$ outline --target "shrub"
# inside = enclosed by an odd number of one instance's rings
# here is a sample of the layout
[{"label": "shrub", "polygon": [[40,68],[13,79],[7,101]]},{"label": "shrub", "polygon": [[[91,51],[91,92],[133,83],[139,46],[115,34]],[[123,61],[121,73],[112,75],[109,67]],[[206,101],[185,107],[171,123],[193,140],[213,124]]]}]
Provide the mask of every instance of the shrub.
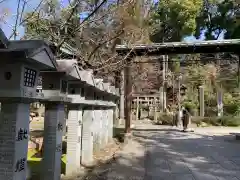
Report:
[{"label": "shrub", "polygon": [[188,109],[190,110],[190,114],[193,116],[197,116],[198,114],[199,109],[198,111],[199,104],[200,103],[189,100],[186,100],[183,102],[183,106]]},{"label": "shrub", "polygon": [[232,101],[231,103],[227,104],[225,104],[223,109],[224,111],[227,115],[231,115],[236,116],[240,114],[240,105],[239,101]]},{"label": "shrub", "polygon": [[148,118],[148,119],[153,120],[154,120],[154,115],[150,115]]},{"label": "shrub", "polygon": [[240,126],[240,117],[226,116],[222,116],[224,117],[194,117],[192,120],[192,122],[197,124],[199,126],[210,126],[208,125],[217,126],[228,126],[235,127]]},{"label": "shrub", "polygon": [[221,123],[222,126],[228,126],[235,127],[240,126],[240,117],[226,116],[222,116],[224,117],[220,117],[218,118],[220,123]]},{"label": "shrub", "polygon": [[205,107],[205,116],[210,117],[216,116],[217,114],[217,107],[215,106],[213,107]]},{"label": "shrub", "polygon": [[225,92],[223,95],[223,104],[229,104],[233,103],[234,99],[232,96],[232,94]]},{"label": "shrub", "polygon": [[194,102],[188,101],[187,101],[183,103],[183,106],[187,108],[194,109],[198,108],[197,107],[197,106]]},{"label": "shrub", "polygon": [[217,117],[193,117],[192,120],[192,122],[197,124],[199,126],[207,126],[211,125],[216,126],[221,126],[221,124],[218,119]]},{"label": "shrub", "polygon": [[173,123],[173,116],[169,114],[165,113],[160,113],[156,121],[154,121],[155,124],[162,125],[172,125]]}]

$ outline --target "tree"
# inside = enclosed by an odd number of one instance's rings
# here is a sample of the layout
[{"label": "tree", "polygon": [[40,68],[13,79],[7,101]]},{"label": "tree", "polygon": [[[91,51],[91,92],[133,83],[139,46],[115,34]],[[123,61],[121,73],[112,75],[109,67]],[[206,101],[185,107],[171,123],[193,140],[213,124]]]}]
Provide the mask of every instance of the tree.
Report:
[{"label": "tree", "polygon": [[224,34],[224,38],[227,39],[236,38],[240,38],[240,30],[239,17],[238,13],[240,8],[238,3],[234,0],[204,0],[203,6],[202,6],[200,15],[197,18],[197,26],[195,35],[198,39],[202,33],[204,35],[206,39],[211,40],[218,39],[223,32]]},{"label": "tree", "polygon": [[[108,1],[104,0],[100,1],[93,1],[86,0],[82,1],[75,1],[66,8],[57,8],[60,6],[56,3],[51,3],[47,5],[50,8],[45,8],[45,10],[40,12],[36,12],[26,21],[25,26],[26,30],[25,34],[27,39],[38,38],[47,40],[57,45],[58,49],[62,48],[66,48],[74,54],[76,55],[80,62],[86,62],[92,66],[90,67],[99,72],[106,74],[110,74],[114,71],[121,69],[124,64],[123,59],[118,59],[114,49],[116,44],[123,43],[127,44],[132,43],[142,43],[148,41],[148,32],[145,24],[144,23],[148,17],[148,3],[144,4],[139,3],[144,1],[139,1],[135,0],[131,1]],[[79,14],[88,12],[87,18],[80,20]],[[143,11],[144,15],[139,19]],[[52,2],[52,0],[47,1]]]},{"label": "tree", "polygon": [[196,18],[199,14],[201,10],[202,4],[202,0],[182,0],[178,1],[172,0],[160,0],[153,8],[154,10],[152,15],[152,19],[150,22],[153,27],[151,35],[151,39],[153,42],[172,41],[180,41],[183,37],[187,35],[191,35],[195,30],[197,25],[195,20]]},{"label": "tree", "polygon": [[[33,16],[26,21],[25,26],[26,31],[25,34],[28,39],[34,38],[38,38],[47,40],[56,45],[58,49],[68,46],[68,49],[74,54],[83,60],[87,60],[92,58],[93,51],[97,53],[98,47],[106,48],[106,44],[111,40],[109,35],[118,36],[115,34],[120,34],[120,32],[110,31],[112,27],[108,27],[112,24],[106,21],[110,18],[112,11],[111,6],[104,7],[106,0],[101,1],[97,6],[95,1],[89,5],[87,0],[84,4],[82,1],[74,1],[70,3],[68,7],[59,9],[59,4],[54,2],[53,0],[49,0],[44,11],[39,12],[35,12]],[[81,12],[89,12],[87,17],[85,19],[81,19]],[[99,8],[104,8],[106,12],[103,13]],[[105,35],[103,40],[103,30]],[[29,17],[29,13],[25,16]],[[110,13],[110,15],[105,13]],[[107,27],[109,30],[108,32]]]}]

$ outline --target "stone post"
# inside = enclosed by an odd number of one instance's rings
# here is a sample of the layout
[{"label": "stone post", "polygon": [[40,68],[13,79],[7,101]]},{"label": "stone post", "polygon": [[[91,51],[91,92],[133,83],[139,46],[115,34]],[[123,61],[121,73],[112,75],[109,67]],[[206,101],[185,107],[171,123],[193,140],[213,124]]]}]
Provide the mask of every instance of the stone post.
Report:
[{"label": "stone post", "polygon": [[44,141],[43,158],[42,162],[43,168],[43,180],[60,180],[61,172],[61,165],[62,147],[62,143],[63,129],[65,121],[65,117],[64,104],[63,104],[59,102],[47,102],[45,105],[45,111],[44,132]]},{"label": "stone post", "polygon": [[71,108],[69,111],[68,116],[68,125],[67,144],[67,158],[66,171],[66,175],[70,175],[77,172],[80,168],[81,154],[81,141],[82,121],[82,110],[80,106],[75,106],[75,109]]},{"label": "stone post", "polygon": [[93,122],[91,128],[91,129],[93,133],[93,148],[94,152],[99,152],[99,151],[101,148],[100,144],[101,130],[99,127],[100,127],[100,120],[99,111],[98,107],[93,107],[95,108],[94,111],[94,115]]},{"label": "stone post", "polygon": [[155,96],[154,99],[154,121],[157,121],[158,116],[157,115],[157,100]]},{"label": "stone post", "polygon": [[100,149],[104,147],[103,142],[103,137],[105,132],[103,126],[104,128],[103,123],[103,109],[100,108],[98,111],[99,121],[99,129],[100,133],[99,131],[99,137]]},{"label": "stone post", "polygon": [[222,90],[218,90],[217,95],[217,102],[218,116],[219,117],[223,116],[223,104],[222,100],[223,94]]},{"label": "stone post", "polygon": [[161,109],[160,107],[160,112],[164,112],[164,90],[162,85],[159,89],[159,93],[160,97],[159,96],[160,103],[161,107],[160,105]]},{"label": "stone post", "polygon": [[[69,84],[70,81],[75,81],[79,82],[80,78],[80,73],[78,69],[77,61],[73,60],[57,60],[58,68],[59,72],[45,71],[41,72],[42,80],[42,90],[44,97],[43,101],[45,102],[45,112],[44,135],[44,148],[42,164],[43,166],[43,180],[59,180],[61,176],[61,168],[62,146],[63,132],[65,127],[66,121],[67,112],[65,109],[65,104],[73,104],[74,99],[68,96],[68,94],[74,94],[74,89],[69,89],[70,85]],[[75,93],[79,93],[79,91]],[[75,138],[78,139],[78,137]]]},{"label": "stone post", "polygon": [[205,105],[204,100],[204,87],[203,86],[199,86],[199,97],[200,111],[200,116],[203,117],[204,117],[205,112],[204,108],[205,110],[204,105]]},{"label": "stone post", "polygon": [[92,124],[93,122],[94,116],[94,112],[91,106],[86,109],[84,109],[83,114],[83,120],[82,137],[82,146],[81,163],[84,165],[90,165],[93,161],[93,133],[91,129]]},{"label": "stone post", "polygon": [[94,140],[94,146],[96,151],[99,151],[101,148],[101,132],[102,134],[101,127],[101,110],[97,109],[95,109],[94,112],[94,122],[95,120],[94,127],[94,131],[95,135]]},{"label": "stone post", "polygon": [[114,109],[114,119],[113,123],[114,121],[113,125],[116,127],[120,126],[119,125],[119,110],[118,105],[116,102],[116,107]]},{"label": "stone post", "polygon": [[0,180],[25,180],[26,178],[27,159],[29,131],[29,121],[30,107],[28,103],[6,102],[1,102],[0,125]]},{"label": "stone post", "polygon": [[163,59],[162,63],[163,67],[162,72],[162,100],[163,112],[165,112],[166,104],[166,98],[165,93],[166,95],[165,91],[166,89],[165,85],[166,75],[166,55],[162,55]]},{"label": "stone post", "polygon": [[105,147],[107,145],[108,141],[108,136],[109,132],[107,131],[109,131],[108,124],[109,124],[108,111],[109,110],[105,109],[103,111],[103,127],[104,131],[103,138],[103,146]]},{"label": "stone post", "polygon": [[137,100],[136,111],[136,120],[139,120],[140,119],[139,114],[139,96],[137,96]]},{"label": "stone post", "polygon": [[113,109],[109,109],[107,110],[108,112],[108,121],[109,119],[108,124],[108,142],[111,142],[113,137]]}]

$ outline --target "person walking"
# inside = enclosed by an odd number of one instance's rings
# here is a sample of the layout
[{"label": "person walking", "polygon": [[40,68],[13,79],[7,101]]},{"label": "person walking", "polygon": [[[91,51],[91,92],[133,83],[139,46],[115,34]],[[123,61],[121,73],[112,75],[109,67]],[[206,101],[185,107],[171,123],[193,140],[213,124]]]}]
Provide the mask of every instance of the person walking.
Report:
[{"label": "person walking", "polygon": [[187,107],[183,109],[183,115],[182,119],[183,127],[183,132],[190,132],[188,131],[193,132],[193,130],[191,130],[189,126],[191,125],[191,117],[190,108]]},{"label": "person walking", "polygon": [[176,111],[173,118],[173,127],[177,127],[180,128],[182,124],[183,112],[184,108],[182,107],[181,109]]}]

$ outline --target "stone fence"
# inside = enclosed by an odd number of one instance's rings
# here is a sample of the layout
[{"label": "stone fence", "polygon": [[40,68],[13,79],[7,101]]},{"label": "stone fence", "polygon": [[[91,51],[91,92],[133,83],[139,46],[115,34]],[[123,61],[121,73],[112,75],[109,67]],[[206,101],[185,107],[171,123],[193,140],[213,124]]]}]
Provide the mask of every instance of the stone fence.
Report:
[{"label": "stone fence", "polygon": [[49,46],[40,40],[18,41],[8,41],[0,28],[0,55],[1,59],[0,64],[0,99],[1,103],[0,122],[0,179],[13,180],[26,180],[26,175],[29,132],[29,125],[30,103],[39,102],[45,105],[44,128],[44,138],[41,180],[59,180],[61,175],[62,138],[64,129],[66,123],[65,112],[66,105],[68,109],[67,122],[68,126],[67,139],[67,155],[66,174],[70,174],[79,170],[82,164],[87,165],[92,163],[93,159],[93,149],[99,149],[104,148],[109,141],[111,141],[113,134],[113,125],[118,107],[117,103],[119,96],[119,90],[109,84],[101,79],[95,79],[91,70],[80,70],[75,60],[56,60]]}]

